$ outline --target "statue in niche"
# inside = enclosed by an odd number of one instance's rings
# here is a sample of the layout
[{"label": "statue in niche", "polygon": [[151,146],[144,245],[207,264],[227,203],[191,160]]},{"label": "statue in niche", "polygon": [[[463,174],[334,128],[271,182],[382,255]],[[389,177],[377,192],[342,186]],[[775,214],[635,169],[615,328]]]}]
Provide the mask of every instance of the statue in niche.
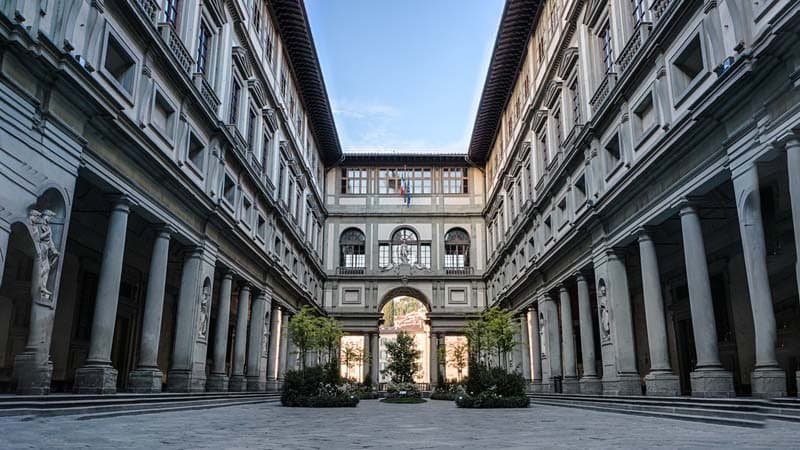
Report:
[{"label": "statue in niche", "polygon": [[51,270],[56,264],[60,255],[53,240],[51,224],[52,220],[55,216],[54,212],[50,210],[39,211],[32,208],[29,212],[29,227],[36,251],[37,257],[32,286],[34,298],[48,305],[52,303],[52,293],[49,289],[49,282]]},{"label": "statue in niche", "polygon": [[600,323],[601,333],[604,340],[608,339],[610,335],[610,316],[607,297],[607,289],[604,281],[601,279],[598,289],[598,301],[600,313]]},{"label": "statue in niche", "polygon": [[546,321],[543,312],[539,312],[539,319],[540,325],[539,329],[540,347],[541,357],[546,357],[547,353],[546,341],[545,337]]},{"label": "statue in niche", "polygon": [[269,332],[269,316],[267,316],[264,323],[263,327],[262,350],[262,354],[267,354],[268,350]]},{"label": "statue in niche", "polygon": [[199,336],[202,338],[206,338],[208,336],[209,324],[209,310],[211,293],[210,288],[207,284],[202,287],[202,292],[200,308],[200,313],[198,327],[199,325]]},{"label": "statue in niche", "polygon": [[400,263],[408,265],[411,264],[410,259],[410,248],[408,244],[406,239],[403,239],[400,245],[399,251]]}]

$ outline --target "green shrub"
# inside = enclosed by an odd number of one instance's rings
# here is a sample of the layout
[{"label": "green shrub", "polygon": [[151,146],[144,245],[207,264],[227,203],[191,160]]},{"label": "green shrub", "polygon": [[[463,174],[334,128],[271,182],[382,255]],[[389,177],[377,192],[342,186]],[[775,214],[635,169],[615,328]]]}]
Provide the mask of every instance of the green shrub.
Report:
[{"label": "green shrub", "polygon": [[418,397],[398,397],[394,398],[384,398],[379,401],[386,403],[405,404],[413,404],[424,403],[427,401]]},{"label": "green shrub", "polygon": [[453,392],[433,391],[435,392],[431,393],[430,399],[435,400],[445,400],[452,401],[456,399],[459,393]]},{"label": "green shrub", "polygon": [[281,399],[282,406],[310,407],[353,407],[358,404],[359,398],[347,384],[342,384],[337,363],[330,363],[324,365],[286,372]]},{"label": "green shrub", "polygon": [[526,381],[519,373],[507,373],[504,368],[496,367],[487,367],[481,364],[471,364],[469,375],[464,383],[467,394],[474,396],[484,392],[491,392],[500,397],[524,397],[526,394]]},{"label": "green shrub", "polygon": [[455,400],[458,407],[465,408],[526,408],[530,405],[530,400],[527,396],[501,397],[489,392],[485,392],[475,396],[471,396],[466,394],[458,395]]},{"label": "green shrub", "polygon": [[422,394],[417,388],[416,383],[408,382],[396,383],[391,381],[387,383],[386,394],[386,398],[420,398]]},{"label": "green shrub", "polygon": [[455,400],[459,394],[465,392],[463,385],[459,383],[448,381],[444,381],[439,384],[435,388],[430,397],[433,400]]}]

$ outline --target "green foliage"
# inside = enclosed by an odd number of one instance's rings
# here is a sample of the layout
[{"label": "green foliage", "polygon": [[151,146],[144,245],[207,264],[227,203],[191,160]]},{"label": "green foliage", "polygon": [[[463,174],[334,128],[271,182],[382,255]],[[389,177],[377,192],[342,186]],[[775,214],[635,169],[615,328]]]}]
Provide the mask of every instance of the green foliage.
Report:
[{"label": "green foliage", "polygon": [[309,306],[304,306],[293,318],[288,324],[289,336],[297,351],[297,355],[302,368],[306,368],[307,355],[311,352],[327,353],[327,362],[332,362],[337,359],[336,349],[343,334],[341,327],[334,318],[315,316],[313,311]]},{"label": "green foliage", "polygon": [[420,366],[417,361],[421,354],[416,348],[413,337],[406,332],[400,332],[394,342],[390,341],[386,342],[386,347],[389,361],[387,367],[383,372],[391,377],[392,382],[397,383],[413,383],[415,374],[420,370]]},{"label": "green foliage", "polygon": [[438,384],[435,389],[430,398],[433,400],[448,400],[452,401],[456,399],[458,395],[466,393],[462,384],[453,382],[445,381],[445,382]]},{"label": "green foliage", "polygon": [[388,382],[386,390],[386,397],[389,398],[417,397],[421,397],[422,393],[417,389],[417,385],[412,382],[400,382],[402,383]]},{"label": "green foliage", "polygon": [[498,367],[488,367],[478,363],[470,367],[470,373],[465,382],[466,393],[473,396],[486,392],[492,392],[498,396],[507,397],[517,397],[526,395],[526,381],[519,373],[508,373],[505,369]]},{"label": "green foliage", "polygon": [[342,361],[345,366],[348,378],[350,377],[351,370],[355,368],[364,358],[363,350],[357,346],[351,343],[349,343],[343,347],[342,352]]},{"label": "green foliage", "polygon": [[477,396],[459,395],[456,399],[456,406],[463,408],[526,408],[530,405],[530,400],[527,396],[517,397],[499,397],[485,391]]},{"label": "green foliage", "polygon": [[424,403],[427,401],[419,397],[397,397],[393,398],[384,398],[379,401],[386,403],[405,404],[415,404]]},{"label": "green foliage", "polygon": [[341,385],[338,363],[332,362],[324,365],[296,370],[287,371],[285,375],[281,403],[285,406],[314,407],[352,407],[358,404],[359,399],[348,385]]},{"label": "green foliage", "polygon": [[449,350],[447,356],[447,364],[457,370],[457,382],[462,379],[463,370],[468,366],[468,352],[469,346],[465,343],[461,342],[452,346]]},{"label": "green foliage", "polygon": [[468,321],[465,331],[470,349],[470,358],[480,363],[508,368],[508,356],[517,344],[514,340],[514,330],[511,312],[505,311],[498,307],[492,307],[484,312],[479,319]]}]

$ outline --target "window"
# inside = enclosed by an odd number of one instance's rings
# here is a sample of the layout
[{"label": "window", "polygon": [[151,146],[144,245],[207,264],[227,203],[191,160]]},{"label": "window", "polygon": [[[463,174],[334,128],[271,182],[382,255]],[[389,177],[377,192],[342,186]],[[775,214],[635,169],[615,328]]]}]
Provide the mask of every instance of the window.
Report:
[{"label": "window", "polygon": [[603,27],[601,34],[602,43],[603,59],[603,63],[607,74],[608,73],[613,72],[613,63],[614,56],[610,21],[607,21]]},{"label": "window", "polygon": [[206,78],[208,75],[207,71],[208,69],[208,52],[211,35],[205,22],[201,20],[198,35],[198,44],[196,57],[197,63],[197,72],[202,73]]},{"label": "window", "polygon": [[445,256],[444,265],[445,269],[460,268],[470,267],[469,257],[470,245],[470,238],[466,231],[458,229],[453,229],[446,233],[444,238],[445,250]]},{"label": "window", "polygon": [[558,213],[558,224],[560,228],[567,224],[568,220],[567,213],[567,202],[565,196],[557,205]]},{"label": "window", "polygon": [[257,217],[256,235],[259,240],[264,241],[266,236],[266,221],[263,215],[259,213]]},{"label": "window", "polygon": [[646,4],[646,0],[631,0],[632,2],[634,22],[637,25],[645,21],[645,17],[647,8]]},{"label": "window", "polygon": [[230,175],[226,173],[224,177],[223,184],[223,189],[222,191],[224,200],[232,207],[236,206],[235,205],[236,195],[236,185],[233,179]]},{"label": "window", "polygon": [[579,89],[577,77],[576,77],[569,86],[569,91],[572,110],[573,118],[573,125],[577,125],[581,123],[581,111]]},{"label": "window", "polygon": [[634,137],[637,141],[643,138],[643,135],[656,125],[656,116],[653,103],[652,95],[648,93],[642,101],[638,104],[634,110],[634,116],[633,125]]},{"label": "window", "polygon": [[443,192],[447,194],[464,194],[468,193],[468,168],[442,168],[443,180]]},{"label": "window", "polygon": [[283,200],[284,196],[284,185],[286,169],[286,166],[283,160],[281,159],[279,172],[278,177],[277,194],[278,192],[278,200]]},{"label": "window", "polygon": [[175,109],[162,93],[160,90],[156,90],[150,119],[150,123],[159,131],[164,135],[171,138],[173,134],[174,118]]},{"label": "window", "polygon": [[542,127],[537,134],[539,135],[539,150],[542,158],[543,166],[546,169],[549,165],[549,152],[547,146],[547,136],[546,127]]},{"label": "window", "polygon": [[187,154],[187,160],[198,172],[202,172],[204,170],[205,154],[205,145],[199,140],[195,134],[190,133],[189,138]]},{"label": "window", "polygon": [[584,204],[587,198],[586,190],[586,186],[585,175],[581,174],[579,178],[575,181],[575,205],[579,206]]},{"label": "window", "polygon": [[241,221],[247,228],[251,228],[252,218],[252,203],[250,199],[246,197],[243,197],[242,206]]},{"label": "window", "polygon": [[405,263],[413,265],[418,262],[418,238],[415,232],[407,228],[401,228],[393,234],[391,239],[392,249],[392,263],[396,264]]},{"label": "window", "polygon": [[235,78],[232,82],[230,99],[229,124],[236,124],[238,120],[239,97],[240,97],[241,86]]},{"label": "window", "polygon": [[298,184],[298,189],[295,196],[294,211],[293,215],[297,223],[300,220],[301,202],[302,191],[300,189]]},{"label": "window", "polygon": [[166,0],[165,9],[165,22],[171,24],[175,30],[178,30],[179,20],[179,10],[180,0]]},{"label": "window", "polygon": [[281,242],[280,237],[275,237],[273,246],[275,255],[279,256],[281,252]]},{"label": "window", "polygon": [[394,168],[381,168],[379,171],[379,194],[397,194],[401,193],[401,188],[404,190],[408,189],[413,193],[431,194],[431,168],[425,168],[404,169]]},{"label": "window", "polygon": [[699,34],[696,34],[688,44],[673,61],[673,66],[677,69],[672,71],[673,75],[673,86],[676,95],[680,95],[685,92],[695,79],[699,77],[704,70],[704,64],[702,52],[702,47]]},{"label": "window", "polygon": [[254,148],[256,121],[257,116],[254,110],[250,108],[248,113],[247,138],[247,145],[248,149],[252,150]]},{"label": "window", "polygon": [[421,244],[420,247],[419,265],[426,268],[430,268],[431,264],[431,244]]},{"label": "window", "polygon": [[265,132],[262,136],[262,142],[261,151],[260,155],[257,155],[257,160],[260,164],[262,169],[266,169],[269,152],[270,142],[270,136]]},{"label": "window", "polygon": [[551,217],[547,216],[544,221],[544,235],[545,239],[548,239],[552,237],[552,226]]},{"label": "window", "polygon": [[389,267],[391,259],[390,254],[390,244],[379,244],[379,267],[382,268]]},{"label": "window", "polygon": [[561,120],[561,113],[559,108],[553,114],[554,127],[555,129],[556,144],[559,148],[563,141],[563,136]]},{"label": "window", "polygon": [[606,171],[608,175],[615,170],[619,164],[621,159],[619,136],[618,134],[615,134],[611,140],[607,143],[605,147],[605,151],[607,159],[607,164]]},{"label": "window", "polygon": [[341,168],[341,194],[366,194],[367,192],[368,173],[367,169],[361,168]]},{"label": "window", "polygon": [[135,77],[135,62],[114,35],[109,34],[107,44],[104,65],[104,69],[122,89],[132,96]]},{"label": "window", "polygon": [[355,228],[351,228],[344,231],[340,238],[340,259],[339,266],[346,268],[365,268],[365,238],[364,233]]}]

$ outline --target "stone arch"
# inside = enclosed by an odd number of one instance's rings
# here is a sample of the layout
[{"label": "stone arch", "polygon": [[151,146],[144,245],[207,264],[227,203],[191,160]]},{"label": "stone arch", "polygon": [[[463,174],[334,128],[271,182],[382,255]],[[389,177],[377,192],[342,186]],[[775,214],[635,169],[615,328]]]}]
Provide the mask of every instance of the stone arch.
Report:
[{"label": "stone arch", "polygon": [[393,299],[401,296],[405,296],[414,298],[421,302],[426,308],[427,312],[431,312],[431,303],[427,296],[419,290],[415,288],[407,286],[401,286],[391,289],[385,293],[378,305],[378,310],[381,311],[386,304]]}]

